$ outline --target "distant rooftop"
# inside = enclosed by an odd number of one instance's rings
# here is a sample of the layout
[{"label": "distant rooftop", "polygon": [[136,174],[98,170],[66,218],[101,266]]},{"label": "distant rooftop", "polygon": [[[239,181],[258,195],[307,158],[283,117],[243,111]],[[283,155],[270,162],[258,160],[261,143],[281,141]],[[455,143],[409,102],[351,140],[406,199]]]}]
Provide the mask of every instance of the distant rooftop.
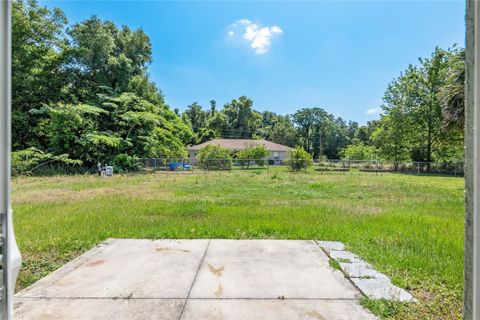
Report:
[{"label": "distant rooftop", "polygon": [[249,146],[264,145],[268,151],[289,151],[293,149],[289,147],[269,141],[262,139],[257,140],[255,139],[213,139],[213,140],[194,146],[188,148],[189,151],[198,151],[202,149],[208,145],[216,145],[233,150],[242,150]]}]

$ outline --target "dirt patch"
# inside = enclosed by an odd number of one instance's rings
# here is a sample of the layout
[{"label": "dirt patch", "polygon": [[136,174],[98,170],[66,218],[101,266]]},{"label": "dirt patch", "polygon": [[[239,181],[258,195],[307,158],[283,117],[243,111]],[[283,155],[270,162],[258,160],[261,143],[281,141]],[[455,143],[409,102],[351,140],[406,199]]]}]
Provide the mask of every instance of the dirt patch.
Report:
[{"label": "dirt patch", "polygon": [[325,320],[325,319],[319,312],[315,310],[311,310],[311,311],[306,312],[306,315],[314,319],[319,320]]},{"label": "dirt patch", "polygon": [[223,275],[224,267],[225,266],[222,266],[218,268],[216,268],[211,265],[207,263],[208,267],[209,267],[209,271],[213,274],[218,277],[221,277]]},{"label": "dirt patch", "polygon": [[216,290],[215,295],[217,298],[222,297],[223,293],[223,288],[221,284],[219,283],[217,288],[217,292]]},{"label": "dirt patch", "polygon": [[102,264],[105,263],[105,260],[98,259],[100,260],[95,260],[90,262],[85,265],[85,266],[90,267],[94,267]]},{"label": "dirt patch", "polygon": [[120,195],[126,198],[132,199],[155,200],[168,200],[173,198],[173,193],[174,192],[162,189],[158,190],[158,184],[148,183],[140,185],[124,185],[112,187],[104,187],[80,190],[62,189],[51,189],[28,191],[21,193],[15,193],[13,196],[13,200],[14,204],[22,204],[31,203],[33,200],[36,203],[54,203],[74,201],[90,200],[95,198],[99,198]]}]

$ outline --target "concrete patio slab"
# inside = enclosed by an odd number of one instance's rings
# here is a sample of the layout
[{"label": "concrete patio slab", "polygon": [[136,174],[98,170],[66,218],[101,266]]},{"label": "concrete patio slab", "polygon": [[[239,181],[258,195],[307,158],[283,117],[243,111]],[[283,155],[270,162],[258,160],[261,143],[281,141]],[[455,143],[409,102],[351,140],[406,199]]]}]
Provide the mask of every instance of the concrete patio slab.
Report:
[{"label": "concrete patio slab", "polygon": [[181,313],[185,300],[183,299],[67,299],[23,298],[16,298],[15,303],[15,319],[32,320],[97,320],[113,319],[118,320],[165,320],[178,319]]},{"label": "concrete patio slab", "polygon": [[296,298],[323,299],[356,299],[360,294],[340,272],[334,272],[328,263],[328,258],[313,241],[281,240],[216,240],[211,242],[190,295],[191,298]]},{"label": "concrete patio slab", "polygon": [[186,298],[190,289],[207,246],[209,240],[155,240],[112,239],[82,255],[79,259],[74,260],[60,269],[21,292],[21,297],[38,297],[61,298],[74,297],[109,298]]},{"label": "concrete patio slab", "polygon": [[215,320],[263,320],[267,319],[284,320],[300,319],[311,320],[371,320],[376,319],[373,315],[366,311],[355,300],[261,300],[224,299],[204,300],[189,299],[182,318],[184,320],[208,319]]},{"label": "concrete patio slab", "polygon": [[376,319],[359,305],[360,291],[338,271],[329,266],[329,259],[314,241],[278,240],[151,240],[109,239],[16,295],[15,300],[15,320],[47,319],[84,320],[158,319],[163,320],[220,319],[225,320],[250,319]]}]

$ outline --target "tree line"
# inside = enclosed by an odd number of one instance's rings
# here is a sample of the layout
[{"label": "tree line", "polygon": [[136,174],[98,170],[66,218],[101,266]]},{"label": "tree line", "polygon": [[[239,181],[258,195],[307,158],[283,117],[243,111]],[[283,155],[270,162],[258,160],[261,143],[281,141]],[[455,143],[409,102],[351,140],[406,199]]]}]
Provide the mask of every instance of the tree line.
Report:
[{"label": "tree line", "polygon": [[18,152],[13,155],[14,165],[28,160],[32,166],[55,157],[59,161],[68,159],[74,160],[86,167],[95,167],[98,162],[114,164],[121,167],[134,166],[136,157],[181,157],[186,155],[185,147],[192,139],[193,133],[190,127],[170,109],[164,100],[162,93],[150,79],[148,73],[148,66],[152,59],[152,46],[149,38],[142,29],[133,30],[126,26],[116,26],[113,22],[102,20],[95,16],[70,26],[62,10],[39,6],[35,0],[24,1],[18,0],[13,2],[12,13],[12,109],[12,124],[13,150]]},{"label": "tree line", "polygon": [[387,86],[383,99],[380,118],[361,125],[354,121],[346,121],[329,113],[320,107],[303,108],[290,115],[281,115],[268,111],[259,112],[252,109],[253,101],[243,96],[224,105],[223,109],[217,110],[215,100],[211,101],[210,110],[202,108],[198,103],[190,104],[180,116],[192,129],[194,134],[192,143],[200,143],[217,137],[236,138],[262,138],[293,147],[300,146],[313,155],[314,159],[325,158],[332,159],[405,161],[426,162],[442,162],[463,161],[465,54],[464,49],[454,46],[448,49],[436,48],[429,58],[420,58],[417,65],[412,64]]},{"label": "tree line", "polygon": [[128,169],[134,167],[139,157],[186,157],[186,146],[218,138],[261,138],[292,147],[301,147],[315,158],[344,158],[428,161],[450,161],[463,159],[463,110],[464,50],[456,47],[445,50],[438,48],[428,57],[409,67],[386,88],[380,119],[363,125],[334,116],[321,107],[300,108],[297,112],[287,115],[255,110],[252,99],[242,95],[218,108],[215,99],[206,107],[193,103],[182,112],[169,106],[160,90],[149,77],[148,67],[152,60],[152,47],[150,39],[142,29],[133,30],[93,16],[79,23],[69,24],[63,11],[40,6],[35,0],[17,0],[13,2],[12,79],[12,106],[13,162],[25,171],[48,160],[94,168],[98,162],[108,163]]}]

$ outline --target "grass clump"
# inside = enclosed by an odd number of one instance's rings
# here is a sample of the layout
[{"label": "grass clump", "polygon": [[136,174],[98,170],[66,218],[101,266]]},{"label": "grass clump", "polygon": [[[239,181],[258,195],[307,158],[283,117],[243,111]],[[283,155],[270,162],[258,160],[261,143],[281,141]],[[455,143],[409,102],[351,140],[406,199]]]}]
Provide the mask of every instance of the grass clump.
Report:
[{"label": "grass clump", "polygon": [[332,266],[332,268],[337,270],[341,270],[341,267],[338,261],[334,259],[330,258],[329,259],[329,264],[331,268]]}]

